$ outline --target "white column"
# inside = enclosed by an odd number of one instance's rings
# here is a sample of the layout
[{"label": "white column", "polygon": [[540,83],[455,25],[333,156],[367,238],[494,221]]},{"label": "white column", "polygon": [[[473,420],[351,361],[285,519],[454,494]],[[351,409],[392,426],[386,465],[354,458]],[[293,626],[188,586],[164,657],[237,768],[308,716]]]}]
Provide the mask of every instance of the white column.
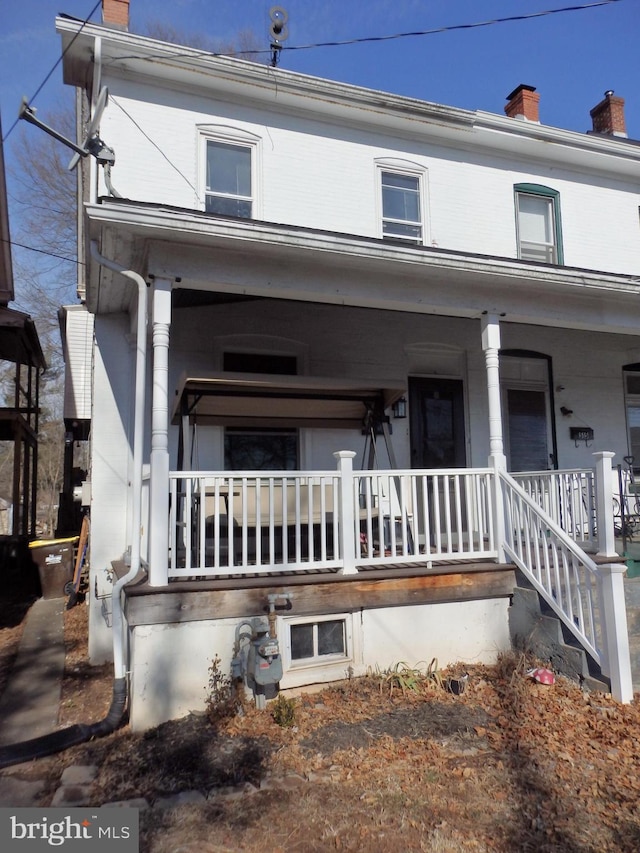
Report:
[{"label": "white column", "polygon": [[164,279],[155,279],[153,286],[152,337],[153,359],[151,430],[149,538],[149,586],[165,586],[168,582],[169,510],[169,452],[168,448],[169,398],[168,378],[169,358],[169,337],[171,318],[171,281]]},{"label": "white column", "polygon": [[499,367],[500,333],[499,319],[497,314],[492,314],[487,312],[481,317],[482,339],[482,346],[485,356],[485,362],[487,377],[489,420],[490,465],[498,465],[502,470],[506,470],[506,460],[504,453]]},{"label": "white column", "polygon": [[504,454],[499,366],[500,336],[499,318],[497,314],[486,312],[481,317],[482,347],[484,352],[487,377],[489,423],[489,444],[490,448],[489,467],[494,468],[494,504],[495,536],[498,553],[498,561],[502,563],[506,561],[504,550],[505,527],[503,494],[499,477],[499,471],[506,471],[506,458]]},{"label": "white column", "polygon": [[340,478],[339,546],[343,561],[343,566],[339,573],[344,575],[357,573],[355,562],[356,547],[355,528],[355,506],[353,468],[353,459],[357,454],[352,451],[339,451],[332,454],[337,461],[337,466]]},{"label": "white column", "polygon": [[612,466],[612,459],[615,453],[607,451],[593,453],[596,461],[595,483],[596,487],[596,518],[598,545],[598,556],[617,557],[615,541],[613,504],[614,484]]},{"label": "white column", "polygon": [[603,672],[610,677],[612,695],[618,701],[629,704],[633,699],[633,689],[624,585],[624,576],[626,569],[625,564],[606,564],[599,567],[602,580],[602,597],[601,616],[603,620],[603,636],[606,658],[602,666]]}]

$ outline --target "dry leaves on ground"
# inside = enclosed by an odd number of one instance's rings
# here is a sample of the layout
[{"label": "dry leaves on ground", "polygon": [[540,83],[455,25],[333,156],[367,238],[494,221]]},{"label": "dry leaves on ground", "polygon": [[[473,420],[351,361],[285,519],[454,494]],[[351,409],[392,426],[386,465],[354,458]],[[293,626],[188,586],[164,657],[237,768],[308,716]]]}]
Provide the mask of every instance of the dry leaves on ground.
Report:
[{"label": "dry leaves on ground", "polygon": [[[640,849],[640,708],[636,702],[626,707],[601,694],[587,694],[560,677],[553,686],[542,686],[525,676],[530,661],[507,655],[494,667],[470,667],[467,689],[456,697],[428,678],[418,682],[415,690],[389,690],[387,681],[373,675],[295,698],[294,727],[278,727],[269,711],[252,710],[214,727],[203,713],[165,724],[143,735],[134,735],[125,727],[107,737],[37,763],[52,781],[44,796],[50,796],[64,766],[73,763],[94,763],[100,767],[93,792],[95,804],[143,795],[151,804],[167,794],[196,789],[209,796],[203,803],[166,811],[150,810],[141,813],[141,853],[198,853],[350,850],[518,853],[633,853]],[[79,606],[65,614],[68,654],[60,723],[100,720],[109,705],[111,684],[108,669],[91,669],[86,660],[86,608]],[[216,792],[238,791],[245,784],[254,794],[216,796]]]}]

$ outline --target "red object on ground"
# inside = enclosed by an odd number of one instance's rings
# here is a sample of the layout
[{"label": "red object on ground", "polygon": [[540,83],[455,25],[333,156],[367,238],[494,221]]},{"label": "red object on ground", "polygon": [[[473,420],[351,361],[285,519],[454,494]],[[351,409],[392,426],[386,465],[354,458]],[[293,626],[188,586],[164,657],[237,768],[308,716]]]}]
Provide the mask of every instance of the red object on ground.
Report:
[{"label": "red object on ground", "polygon": [[532,669],[527,672],[527,675],[539,683],[547,685],[551,685],[555,683],[555,674],[550,670],[542,667]]}]

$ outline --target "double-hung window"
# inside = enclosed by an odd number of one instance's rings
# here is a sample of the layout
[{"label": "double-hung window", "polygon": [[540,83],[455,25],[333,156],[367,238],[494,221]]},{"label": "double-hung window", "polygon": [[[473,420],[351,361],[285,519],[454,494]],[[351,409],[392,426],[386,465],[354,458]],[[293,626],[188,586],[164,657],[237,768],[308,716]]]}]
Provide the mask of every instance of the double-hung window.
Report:
[{"label": "double-hung window", "polygon": [[517,184],[515,190],[517,241],[519,258],[540,263],[559,264],[563,263],[560,216],[559,192],[546,187],[534,184]]},{"label": "double-hung window", "polygon": [[253,186],[253,145],[227,142],[207,138],[206,143],[205,212],[248,218],[252,218],[254,201]]},{"label": "double-hung window", "polygon": [[424,237],[422,191],[422,174],[381,168],[380,172],[381,180],[382,214],[382,235],[384,239],[397,240],[420,244],[424,243]]}]

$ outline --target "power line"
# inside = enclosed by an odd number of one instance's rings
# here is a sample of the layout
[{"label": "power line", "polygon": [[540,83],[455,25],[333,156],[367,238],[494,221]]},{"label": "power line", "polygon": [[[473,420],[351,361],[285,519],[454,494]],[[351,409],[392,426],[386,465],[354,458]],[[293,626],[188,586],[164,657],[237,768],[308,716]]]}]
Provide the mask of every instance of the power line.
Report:
[{"label": "power line", "polygon": [[617,2],[622,0],[599,0],[592,3],[506,17],[466,24],[451,25],[427,30],[401,33],[390,35],[355,38],[347,40],[316,43],[306,45],[290,46],[283,45],[281,50],[303,50],[321,47],[341,46],[354,44],[386,41],[410,37],[425,36],[445,32],[484,27],[502,23],[527,20],[565,12],[580,11],[606,5]]},{"label": "power line", "polygon": [[186,182],[195,193],[196,198],[198,198],[198,190],[171,160],[167,155],[151,137],[146,132],[118,101],[115,97],[110,96],[110,101],[115,104],[143,135],[156,149],[166,161]]},{"label": "power line", "polygon": [[85,265],[85,263],[74,258],[70,258],[50,251],[40,249],[12,240],[7,240],[3,238],[0,238],[0,242],[6,243],[11,246],[15,246],[21,248],[61,260],[78,265]]},{"label": "power line", "polygon": [[[47,74],[28,102],[30,104],[37,96],[46,84],[71,47],[93,15],[101,4],[103,0],[98,0],[89,14],[73,37],[70,42]],[[16,118],[3,139],[3,143],[7,140],[17,124],[20,118]]]},{"label": "power line", "polygon": [[[304,45],[282,45],[279,49],[283,51],[290,51],[307,50],[316,48],[380,42],[406,38],[433,35],[448,32],[485,27],[504,23],[528,20],[562,13],[582,11],[621,2],[621,0],[596,0],[596,2],[498,18],[477,22],[444,26],[427,30],[414,31],[381,36],[369,36],[337,41],[317,42]],[[204,50],[193,49],[188,52],[179,51],[168,54],[169,58],[177,58],[223,56],[236,56],[243,55],[249,52],[254,55],[265,54],[271,55],[272,49],[245,50],[226,53]],[[113,62],[132,59],[150,60],[167,58],[167,53],[141,55],[135,54],[120,56]]]}]

